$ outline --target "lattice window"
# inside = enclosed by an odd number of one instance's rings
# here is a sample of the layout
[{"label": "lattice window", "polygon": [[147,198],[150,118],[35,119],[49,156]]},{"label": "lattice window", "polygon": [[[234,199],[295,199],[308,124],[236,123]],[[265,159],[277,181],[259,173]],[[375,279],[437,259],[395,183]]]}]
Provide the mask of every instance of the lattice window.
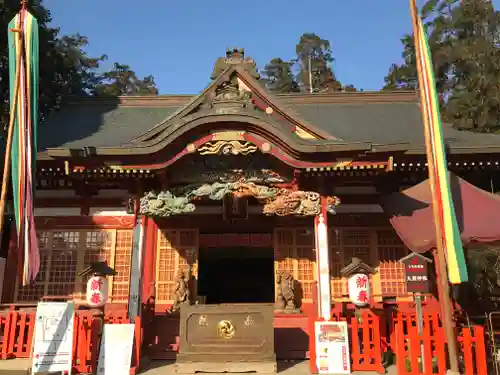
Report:
[{"label": "lattice window", "polygon": [[[112,250],[114,246],[114,231],[91,230],[93,231],[88,231],[82,232],[82,245],[84,254],[83,255],[83,264],[81,265],[81,269],[87,268],[92,262],[105,261],[112,266],[111,260],[113,255]],[[87,282],[90,277],[90,275],[79,278],[79,287],[76,291],[77,298],[81,299],[85,298],[86,288]]]},{"label": "lattice window", "polygon": [[114,268],[117,273],[112,279],[112,298],[114,302],[122,301],[124,302],[128,301],[130,283],[131,263],[133,239],[133,230],[116,230],[116,241],[114,259]]},{"label": "lattice window", "polygon": [[77,265],[80,236],[80,232],[54,231],[52,234],[52,241],[51,252],[49,261],[48,276],[46,294],[50,296],[70,295],[74,292],[77,272]]},{"label": "lattice window", "polygon": [[158,235],[157,247],[156,284],[156,299],[157,303],[172,303],[174,298],[174,293],[175,279],[180,268],[187,274],[189,269],[189,262],[193,263],[192,274],[197,277],[197,270],[198,236],[198,230],[185,229],[172,230],[174,229],[160,229]]},{"label": "lattice window", "polygon": [[280,228],[275,230],[275,267],[276,271],[286,270],[292,273],[302,289],[302,301],[310,301],[312,298],[312,286],[315,279],[315,269],[314,234],[310,229],[295,228],[291,229],[284,229]]},{"label": "lattice window", "polygon": [[45,294],[45,283],[47,276],[48,265],[50,256],[49,238],[50,232],[41,232],[38,237],[38,241],[40,253],[40,271],[37,276],[34,283],[30,285],[23,287],[19,287],[17,291],[17,297],[16,299],[18,302],[37,301]]},{"label": "lattice window", "polygon": [[19,284],[16,289],[16,302],[24,301],[35,302],[44,296],[67,296],[71,295],[76,299],[82,299],[85,293],[87,278],[76,276],[93,261],[107,261],[111,267],[115,267],[118,275],[111,279],[110,295],[113,297],[110,302],[119,301],[126,301],[128,297],[128,285],[130,281],[130,271],[132,240],[132,230],[109,230],[97,229],[95,230],[86,230],[66,231],[62,230],[44,231],[38,231],[38,237],[41,262],[40,271],[33,285],[24,287]]},{"label": "lattice window", "polygon": [[344,252],[344,261],[346,265],[350,263],[353,257],[359,258],[366,264],[372,266],[371,247],[370,239],[371,237],[371,231],[367,229],[346,229],[348,228],[342,230],[342,241]]},{"label": "lattice window", "polygon": [[408,250],[404,245],[397,234],[393,229],[384,229],[382,230],[377,230],[377,242],[379,258],[379,266],[381,290],[381,294],[384,296],[406,296],[406,287],[404,271],[404,266],[398,261],[408,254]]},{"label": "lattice window", "polygon": [[347,281],[341,277],[340,271],[344,266],[344,260],[342,246],[342,229],[332,229],[332,227],[329,231],[329,245],[330,251],[329,255],[330,263],[331,287],[331,293],[333,297],[340,297],[345,295],[348,293],[347,288]]}]

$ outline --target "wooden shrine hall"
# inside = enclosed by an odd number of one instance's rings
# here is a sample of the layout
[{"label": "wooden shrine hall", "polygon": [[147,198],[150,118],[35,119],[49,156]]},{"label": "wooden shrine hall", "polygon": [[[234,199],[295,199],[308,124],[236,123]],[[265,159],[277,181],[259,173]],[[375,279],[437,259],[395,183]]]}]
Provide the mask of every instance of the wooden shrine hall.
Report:
[{"label": "wooden shrine hall", "polygon": [[[406,291],[404,269],[399,260],[410,253],[397,235],[381,205],[381,196],[418,184],[427,178],[423,126],[416,92],[362,92],[271,94],[260,81],[255,62],[235,48],[216,61],[209,86],[198,95],[165,95],[153,97],[92,97],[70,98],[40,126],[35,212],[41,257],[41,270],[34,284],[23,288],[16,280],[17,256],[13,238],[4,242],[3,256],[7,258],[1,298],[2,303],[28,307],[46,296],[70,297],[83,303],[87,278],[77,275],[93,261],[105,261],[118,273],[108,279],[110,299],[105,312],[112,314],[143,314],[144,349],[151,358],[170,358],[175,355],[179,324],[178,308],[183,304],[274,304],[275,350],[278,358],[307,358],[309,314],[344,314],[353,309],[341,270],[357,258],[375,271],[370,276],[371,296],[367,307],[373,309],[406,309],[410,300]],[[465,180],[489,191],[499,186],[500,135],[464,133],[446,125],[449,168]],[[430,295],[424,309],[438,308]]]}]

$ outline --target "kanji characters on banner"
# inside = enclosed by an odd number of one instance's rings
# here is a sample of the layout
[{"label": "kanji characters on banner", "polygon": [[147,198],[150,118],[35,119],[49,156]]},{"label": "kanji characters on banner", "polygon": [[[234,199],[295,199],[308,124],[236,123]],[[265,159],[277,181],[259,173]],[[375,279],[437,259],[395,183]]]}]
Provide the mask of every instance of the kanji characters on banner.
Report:
[{"label": "kanji characters on banner", "polygon": [[89,306],[92,307],[101,307],[105,305],[108,299],[108,282],[106,278],[101,276],[92,276],[87,283],[86,299]]},{"label": "kanji characters on banner", "polygon": [[357,306],[363,306],[368,305],[371,297],[369,280],[369,276],[365,274],[358,273],[351,276],[348,280],[348,285],[349,297],[352,303],[353,303]]}]

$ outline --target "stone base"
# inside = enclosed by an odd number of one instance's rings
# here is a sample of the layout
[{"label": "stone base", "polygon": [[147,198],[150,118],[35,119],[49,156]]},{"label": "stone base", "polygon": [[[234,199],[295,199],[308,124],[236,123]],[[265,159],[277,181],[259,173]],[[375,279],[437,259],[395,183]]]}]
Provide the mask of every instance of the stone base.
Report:
[{"label": "stone base", "polygon": [[280,314],[301,314],[301,312],[299,308],[289,309],[291,308],[286,309],[288,308],[283,309],[279,308],[275,308],[274,312]]},{"label": "stone base", "polygon": [[176,362],[174,366],[174,372],[181,374],[195,374],[196,372],[215,373],[237,373],[254,372],[262,374],[273,374],[277,373],[277,365],[276,361],[261,362],[245,361],[240,362]]}]

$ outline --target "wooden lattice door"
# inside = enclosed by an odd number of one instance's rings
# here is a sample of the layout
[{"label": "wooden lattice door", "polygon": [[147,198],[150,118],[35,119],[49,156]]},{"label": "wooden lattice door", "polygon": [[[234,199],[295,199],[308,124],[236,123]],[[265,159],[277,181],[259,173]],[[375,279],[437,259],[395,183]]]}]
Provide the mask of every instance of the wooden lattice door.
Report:
[{"label": "wooden lattice door", "polygon": [[128,302],[132,240],[132,229],[95,229],[84,230],[45,230],[37,232],[40,251],[40,271],[34,283],[24,287],[16,284],[15,297],[16,302],[35,302],[44,296],[71,296],[77,300],[84,299],[88,277],[76,276],[94,261],[106,261],[118,274],[108,279],[109,285],[110,302]]},{"label": "wooden lattice door", "polygon": [[315,280],[316,266],[314,246],[314,234],[310,229],[304,228],[281,228],[275,229],[274,236],[275,264],[275,271],[278,272],[285,270],[290,272],[298,283],[301,289],[298,294],[302,297],[302,302],[311,302],[313,297],[312,292],[312,287]]},{"label": "wooden lattice door", "polygon": [[407,295],[404,266],[399,260],[407,255],[409,251],[405,246],[397,234],[391,227],[387,229],[380,229],[376,231],[379,260],[380,286],[382,296],[392,296],[403,297]]},{"label": "wooden lattice door", "polygon": [[[159,229],[157,245],[156,266],[156,302],[160,304],[173,304],[175,280],[180,269],[187,275],[189,268],[189,263],[192,262],[192,275],[196,280],[198,276],[198,259],[199,235],[197,229]],[[192,290],[192,297],[195,298],[196,294],[196,290]],[[191,286],[195,289],[196,285]]]}]

